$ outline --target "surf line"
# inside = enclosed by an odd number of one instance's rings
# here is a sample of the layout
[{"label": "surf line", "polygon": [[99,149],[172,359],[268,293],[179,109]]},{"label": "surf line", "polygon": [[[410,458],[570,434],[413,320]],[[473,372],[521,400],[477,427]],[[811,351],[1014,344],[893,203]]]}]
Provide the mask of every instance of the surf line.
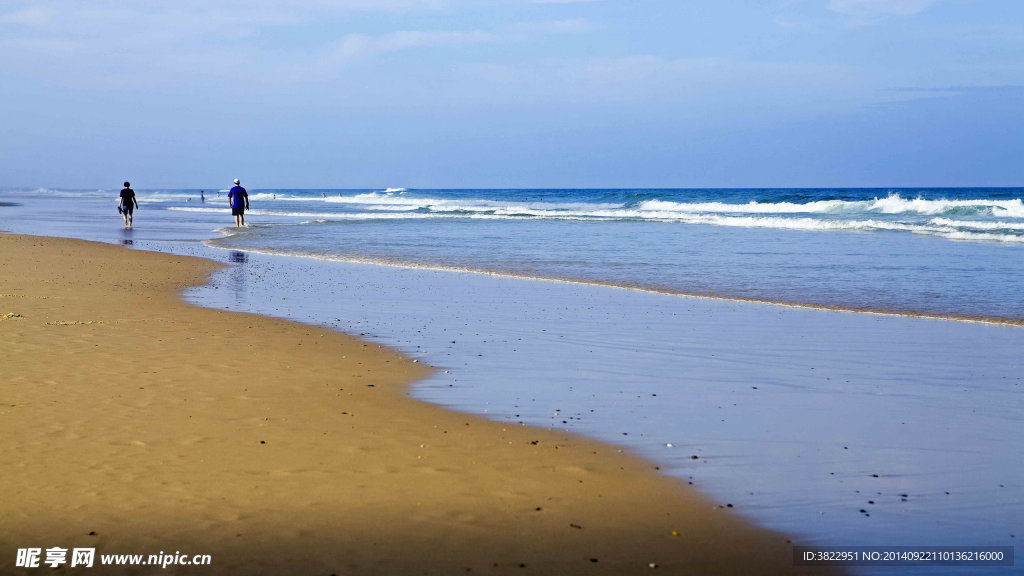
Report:
[{"label": "surf line", "polygon": [[951,315],[883,310],[867,308],[836,306],[744,297],[737,297],[662,289],[605,281],[567,278],[552,276],[483,269],[479,268],[422,264],[392,260],[316,254],[305,252],[293,252],[262,249],[227,247],[216,245],[217,239],[207,239],[202,243],[214,249],[239,251],[274,256],[294,257],[335,262],[429,271],[476,274],[504,278],[601,287],[677,297],[757,304],[799,309],[896,317],[914,318],[1018,327],[1024,327],[1024,319],[1019,319],[983,316]]}]

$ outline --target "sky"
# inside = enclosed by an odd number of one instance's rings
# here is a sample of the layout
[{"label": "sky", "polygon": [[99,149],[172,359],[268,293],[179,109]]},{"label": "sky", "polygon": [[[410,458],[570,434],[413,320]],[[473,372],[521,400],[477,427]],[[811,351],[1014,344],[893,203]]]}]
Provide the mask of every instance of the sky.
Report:
[{"label": "sky", "polygon": [[129,179],[139,188],[224,188],[236,176],[251,188],[893,187],[1024,186],[1024,2],[1017,0],[300,0],[0,0],[0,187],[114,188]]}]

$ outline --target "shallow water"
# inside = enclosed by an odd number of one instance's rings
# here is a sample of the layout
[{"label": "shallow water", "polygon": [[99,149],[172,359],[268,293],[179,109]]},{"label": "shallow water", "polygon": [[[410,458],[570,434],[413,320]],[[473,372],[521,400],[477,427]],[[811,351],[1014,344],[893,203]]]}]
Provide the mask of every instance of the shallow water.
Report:
[{"label": "shallow water", "polygon": [[[319,191],[297,190],[254,191],[248,229],[229,228],[224,193],[210,190],[203,204],[194,190],[139,191],[140,217],[150,226],[190,226],[201,221],[218,230],[211,243],[223,248],[450,269],[467,269],[523,276],[563,278],[671,292],[922,315],[974,317],[1015,322],[1024,322],[1024,189],[721,190],[501,190]],[[21,194],[36,202],[50,193],[62,206],[67,198],[86,205],[110,207],[116,191],[26,191]]]},{"label": "shallow water", "polygon": [[764,525],[799,535],[802,543],[860,545],[1012,545],[1024,516],[1024,462],[1018,456],[1023,437],[1019,351],[1024,341],[1021,328],[811,310],[640,293],[592,286],[249,255],[241,267],[224,272],[213,287],[192,291],[190,298],[205,305],[237,307],[325,324],[391,344],[442,369],[438,375],[416,386],[415,396],[498,419],[572,430],[631,448]]},{"label": "shallow water", "polygon": [[[205,305],[247,310],[327,325],[393,345],[442,369],[414,390],[417,397],[503,420],[568,429],[631,448],[725,504],[765,525],[797,535],[799,543],[846,545],[1003,545],[1015,543],[1024,517],[1024,471],[1021,387],[1024,328],[811,310],[645,293],[613,288],[440,271],[335,262],[210,249],[197,241],[227,219],[214,212],[185,220],[140,211],[136,231],[120,231],[101,207],[81,206],[90,218],[45,214],[29,200],[23,206],[0,209],[0,229],[125,242],[136,247],[200,255],[235,264],[217,275],[210,286],[191,291],[188,298]],[[939,573],[1007,573],[1005,568],[930,570]]]}]

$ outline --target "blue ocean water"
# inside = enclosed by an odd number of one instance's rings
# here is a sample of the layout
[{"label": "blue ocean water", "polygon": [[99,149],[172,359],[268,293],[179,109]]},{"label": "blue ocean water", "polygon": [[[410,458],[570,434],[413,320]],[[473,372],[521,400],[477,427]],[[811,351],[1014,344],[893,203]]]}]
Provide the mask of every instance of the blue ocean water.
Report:
[{"label": "blue ocean water", "polygon": [[[914,314],[1016,320],[1024,319],[1024,189],[972,189],[738,190],[429,190],[335,191],[269,190],[252,193],[251,227],[240,233],[225,228],[216,246],[280,253],[579,280],[679,293]],[[181,204],[182,192],[145,194],[147,202],[159,201],[167,209],[193,215],[218,212],[221,208]]]},{"label": "blue ocean water", "polygon": [[[1013,545],[1022,529],[1021,399],[1023,333],[1019,327],[790,309],[727,301],[705,301],[609,288],[449,272],[467,270],[514,276],[570,279],[672,293],[688,293],[908,314],[996,319],[1017,324],[1023,318],[1024,189],[862,190],[396,190],[253,190],[249,227],[233,229],[223,191],[173,190],[140,190],[135,230],[122,230],[114,207],[118,190],[0,190],[0,230],[85,238],[210,257],[235,264],[188,297],[195,302],[324,324],[399,347],[442,370],[413,392],[421,398],[510,422],[564,428],[629,447],[758,522],[797,535],[803,543],[903,545]],[[998,574],[1006,570],[954,569],[935,573]]]},{"label": "blue ocean water", "polygon": [[[226,191],[200,190],[137,190],[144,215],[154,209],[159,222],[214,225],[218,232],[210,242],[217,247],[412,266],[475,270],[515,275],[578,280],[669,292],[860,310],[1015,321],[1024,320],[1024,188],[952,188],[944,189],[404,190],[252,190],[247,229],[222,226]],[[116,199],[117,190],[38,190],[19,192],[32,198],[74,198],[85,203]]]}]

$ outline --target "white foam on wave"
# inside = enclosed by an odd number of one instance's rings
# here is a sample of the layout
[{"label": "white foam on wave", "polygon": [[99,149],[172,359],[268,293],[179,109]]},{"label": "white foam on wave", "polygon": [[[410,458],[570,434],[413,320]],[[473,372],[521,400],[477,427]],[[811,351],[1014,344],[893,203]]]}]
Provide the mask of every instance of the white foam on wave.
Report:
[{"label": "white foam on wave", "polygon": [[[694,224],[702,224],[751,228],[768,228],[813,231],[849,231],[853,232],[892,231],[934,236],[957,240],[990,241],[1009,243],[1024,243],[1024,235],[1010,234],[1000,234],[967,230],[948,223],[933,221],[923,224],[872,219],[862,220],[836,220],[809,218],[763,217],[746,217],[707,215],[694,215],[689,217],[674,220]],[[1017,229],[1024,229],[1023,224]]]},{"label": "white foam on wave", "polygon": [[[403,212],[391,213],[383,212],[375,213],[319,212],[259,209],[252,209],[247,211],[247,215],[256,216],[314,219],[318,223],[325,223],[335,221],[377,220],[406,219],[451,219],[467,217],[459,214],[441,213],[417,213]],[[223,213],[230,210],[226,205],[222,207],[168,207],[167,211],[201,213]],[[478,215],[483,218],[499,219],[503,217],[487,215]]]},{"label": "white foam on wave", "polygon": [[[788,215],[748,215],[701,213],[684,213],[669,211],[614,210],[592,211],[584,213],[536,211],[518,207],[501,210],[462,213],[444,212],[319,212],[270,210],[254,209],[249,213],[254,216],[306,219],[301,224],[328,224],[334,222],[377,220],[420,220],[443,219],[516,220],[540,217],[546,220],[560,221],[637,220],[652,222],[823,232],[831,231],[868,232],[891,231],[936,236],[948,239],[1024,243],[1024,234],[1014,234],[1015,230],[1024,231],[1024,223],[969,221],[934,218],[924,222],[913,222],[873,218],[863,219],[818,218],[809,216],[799,217]],[[227,208],[185,207],[173,207],[169,210],[189,212],[222,213]]]},{"label": "white foam on wave", "polygon": [[697,215],[684,216],[673,218],[667,215],[662,219],[682,221],[687,223],[752,228],[770,228],[815,231],[824,231],[847,230],[851,231],[888,230],[907,230],[907,225],[874,220],[829,220],[804,217],[800,218],[784,217]]},{"label": "white foam on wave", "polygon": [[365,210],[386,211],[429,210],[435,212],[488,212],[501,215],[566,216],[605,218],[663,218],[691,214],[835,214],[853,215],[860,214],[908,214],[935,215],[973,213],[1009,218],[1024,218],[1024,204],[1021,199],[1001,200],[946,200],[908,199],[896,194],[864,201],[822,200],[803,203],[785,202],[749,202],[741,204],[718,202],[700,202],[690,203],[665,200],[645,200],[631,207],[623,203],[516,202],[478,199],[448,199],[444,198],[397,196],[373,192],[347,196],[330,197],[325,200],[332,203],[358,205]]},{"label": "white foam on wave", "polygon": [[731,204],[719,202],[685,203],[657,200],[642,201],[636,208],[641,212],[715,213],[834,213],[865,205],[867,202],[849,202],[838,200],[826,200],[810,202],[801,204],[788,202],[774,203],[761,203],[753,201],[743,204]]},{"label": "white foam on wave", "polygon": [[67,198],[101,198],[106,197],[117,198],[117,192],[99,189],[100,190],[68,190],[45,188],[41,187],[30,191],[20,190],[12,190],[12,192],[37,196]]},{"label": "white foam on wave", "polygon": [[1021,199],[999,200],[932,200],[920,198],[908,199],[894,193],[882,198],[866,201],[823,200],[804,203],[781,202],[777,203],[750,202],[743,204],[731,204],[718,202],[686,203],[657,200],[646,201],[639,204],[636,209],[641,212],[717,213],[776,214],[820,213],[839,213],[850,214],[863,213],[939,215],[964,211],[1003,217],[1024,218],[1024,204]]},{"label": "white foam on wave", "polygon": [[516,202],[481,199],[450,199],[427,197],[395,196],[373,192],[347,196],[328,197],[325,201],[335,204],[355,204],[364,209],[381,210],[416,210],[429,209],[435,212],[482,212],[501,211],[505,213],[523,213],[534,212],[541,214],[564,211],[576,211],[582,214],[595,209],[622,208],[622,203],[590,203],[582,202],[568,203],[546,202]]},{"label": "white foam on wave", "polygon": [[150,203],[198,201],[200,197],[198,193],[172,192],[140,192],[136,191],[137,200]]},{"label": "white foam on wave", "polygon": [[1001,200],[929,200],[920,198],[912,199],[906,199],[897,194],[891,194],[885,198],[877,199],[870,203],[868,210],[889,214],[916,213],[926,215],[939,215],[959,211],[969,211],[1001,217],[1024,218],[1024,204],[1021,199]]},{"label": "white foam on wave", "polygon": [[[476,198],[444,198],[377,192],[321,197],[307,195],[262,193],[250,194],[250,201],[327,202],[339,211],[326,217],[341,218],[346,205],[350,205],[364,217],[369,213],[423,212],[437,214],[516,216],[563,219],[568,218],[665,220],[676,219],[683,221],[694,214],[729,215],[841,215],[847,217],[876,214],[894,215],[915,214],[926,216],[973,216],[1024,219],[1024,203],[1021,199],[999,200],[929,200],[921,198],[906,198],[894,193],[882,198],[860,201],[822,200],[803,203],[785,202],[752,202],[732,204],[721,202],[680,202],[668,200],[645,200],[634,205],[618,203],[558,202],[532,201],[522,202]],[[194,198],[194,194],[168,194],[152,196],[153,200]],[[297,211],[293,215],[306,215],[311,211]]]},{"label": "white foam on wave", "polygon": [[[279,194],[277,199],[293,203],[298,211],[264,202],[251,215],[271,219],[302,219],[301,223],[318,225],[359,220],[472,219],[482,220],[633,221],[797,230],[867,232],[890,231],[936,236],[954,240],[985,241],[1024,244],[1024,221],[1014,221],[1016,213],[1024,219],[1024,206],[1020,199],[1000,200],[945,200],[907,199],[896,194],[864,201],[825,200],[802,203],[787,202],[730,204],[719,202],[684,203],[665,200],[647,200],[635,204],[539,201],[520,202],[472,198],[440,198],[367,192],[323,199],[303,194]],[[219,213],[228,209],[217,204],[169,206],[169,210],[186,212]],[[155,192],[158,198],[193,197],[186,194]],[[273,193],[252,195],[254,201],[267,200]]]},{"label": "white foam on wave", "polygon": [[307,218],[317,219],[323,222],[338,221],[381,220],[422,219],[456,219],[462,215],[441,213],[441,214],[407,212],[351,213],[338,213],[270,210],[255,209],[247,212],[252,215],[261,216]]},{"label": "white foam on wave", "polygon": [[276,201],[299,202],[324,201],[322,197],[315,197],[304,196],[282,193],[260,192],[248,194],[250,201]]},{"label": "white foam on wave", "polygon": [[195,207],[181,207],[173,206],[165,209],[169,211],[187,212],[208,213],[221,213],[231,209],[225,205],[222,207],[203,207],[199,206]]},{"label": "white foam on wave", "polygon": [[1024,236],[1009,234],[1000,234],[979,232],[975,232],[960,230],[951,230],[949,231],[937,232],[936,235],[953,240],[984,241],[1019,244],[1024,244]]},{"label": "white foam on wave", "polygon": [[929,221],[933,225],[962,229],[984,230],[988,231],[995,230],[1020,230],[1024,231],[1024,223],[1017,223],[1001,221],[958,220],[945,218],[935,218]]},{"label": "white foam on wave", "polygon": [[999,217],[1020,218],[1024,218],[1024,202],[1020,199],[1014,199],[1016,200],[1003,201],[996,205],[993,209],[994,216]]}]

